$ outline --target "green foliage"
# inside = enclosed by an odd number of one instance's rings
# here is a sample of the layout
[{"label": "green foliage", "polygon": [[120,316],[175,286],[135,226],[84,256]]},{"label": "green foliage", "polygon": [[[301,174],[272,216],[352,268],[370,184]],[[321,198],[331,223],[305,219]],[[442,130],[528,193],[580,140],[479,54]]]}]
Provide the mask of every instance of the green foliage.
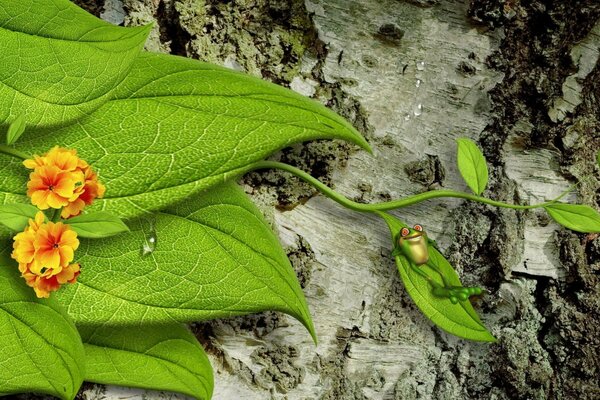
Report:
[{"label": "green foliage", "polygon": [[[452,304],[448,298],[441,298],[434,295],[430,284],[425,277],[417,273],[410,267],[409,261],[404,255],[397,255],[395,258],[400,276],[408,293],[424,315],[441,328],[452,334],[469,340],[491,342],[496,340],[488,331],[479,318],[468,299]],[[462,286],[457,273],[448,262],[431,243],[428,247],[429,253],[429,261],[418,268],[429,268],[433,265],[443,273],[446,279],[453,285]],[[390,230],[393,241],[398,232],[406,225],[390,215],[385,213],[378,213],[386,222]],[[441,278],[437,278],[437,283],[442,284]]]},{"label": "green foliage", "polygon": [[8,130],[7,129],[6,143],[10,145],[17,141],[24,131],[26,127],[26,123],[25,118],[23,114],[19,114],[10,124]]},{"label": "green foliage", "polygon": [[122,233],[126,232],[130,229],[119,218],[107,212],[99,211],[97,212],[92,212],[80,215],[69,219],[65,222],[77,233],[80,238],[93,238],[93,239],[110,237]]},{"label": "green foliage", "polygon": [[117,27],[92,16],[67,0],[0,0],[0,41],[2,45],[2,67],[0,73],[0,122],[26,114],[29,126],[63,125],[88,114],[108,100],[108,94],[124,79],[146,40],[150,27],[128,28]]},{"label": "green foliage", "polygon": [[29,204],[24,204],[16,203],[14,204],[8,204],[0,205],[0,223],[10,229],[10,230],[18,232],[23,230],[28,224],[29,219],[34,219],[39,210],[35,207]]},{"label": "green foliage", "polygon": [[189,396],[204,400],[210,399],[213,389],[213,375],[209,360],[195,337],[182,325],[172,323],[167,325],[158,325],[154,326],[141,325],[122,327],[101,326],[79,328],[80,333],[83,339],[86,356],[86,381],[104,384],[179,392]]},{"label": "green foliage", "polygon": [[457,139],[458,150],[457,153],[457,161],[459,170],[463,178],[471,190],[477,195],[481,195],[487,186],[488,178],[488,171],[485,158],[478,147],[472,140],[465,138]]},{"label": "green foliage", "polygon": [[600,232],[600,215],[596,210],[589,206],[585,205],[577,205],[562,203],[554,203],[544,207],[548,214],[558,223],[572,230],[585,233],[592,232]]},{"label": "green foliage", "polygon": [[84,378],[84,351],[82,342],[74,325],[63,309],[55,300],[38,299],[30,288],[26,286],[20,277],[15,262],[2,261],[0,268],[0,333],[2,348],[0,359],[0,394],[31,392],[44,393],[67,400],[74,398]]},{"label": "green foliage", "polygon": [[[98,240],[82,240],[77,253],[78,259],[85,268],[77,283],[56,293],[78,325],[129,324],[143,323],[150,324],[166,323],[174,320],[186,322],[239,315],[268,310],[276,310],[290,314],[302,322],[314,337],[314,330],[303,294],[290,263],[274,235],[258,210],[236,184],[228,183],[196,196],[149,217],[143,217],[129,223],[131,231],[113,238]],[[154,251],[142,258],[141,249],[150,230],[155,230],[157,246]]]},{"label": "green foliage", "polygon": [[[88,118],[61,129],[37,130],[26,134],[20,142],[20,148],[39,155],[59,142],[74,149],[98,171],[107,189],[105,200],[97,202],[97,208],[115,213],[124,218],[163,208],[190,195],[242,174],[251,163],[263,159],[275,151],[293,143],[320,138],[336,138],[352,141],[366,147],[366,142],[348,122],[317,103],[288,90],[245,75],[215,66],[177,57],[143,53],[135,62],[129,75],[113,95],[113,99]],[[20,164],[13,162],[8,171],[9,178],[0,182],[0,193],[11,199],[14,193],[23,193],[28,176]]]}]

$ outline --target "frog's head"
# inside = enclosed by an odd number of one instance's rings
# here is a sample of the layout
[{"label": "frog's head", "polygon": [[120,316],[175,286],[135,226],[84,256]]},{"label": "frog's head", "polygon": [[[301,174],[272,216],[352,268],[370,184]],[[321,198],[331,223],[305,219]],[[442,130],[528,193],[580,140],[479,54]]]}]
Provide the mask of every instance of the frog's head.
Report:
[{"label": "frog's head", "polygon": [[427,236],[422,226],[417,224],[413,227],[415,228],[403,227],[398,236],[397,243],[402,253],[411,261],[416,265],[426,264],[429,258],[427,243]]}]

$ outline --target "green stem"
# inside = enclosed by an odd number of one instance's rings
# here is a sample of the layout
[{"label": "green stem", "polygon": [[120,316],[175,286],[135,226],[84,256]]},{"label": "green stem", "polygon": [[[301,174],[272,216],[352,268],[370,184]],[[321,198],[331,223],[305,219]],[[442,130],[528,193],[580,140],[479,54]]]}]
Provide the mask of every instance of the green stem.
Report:
[{"label": "green stem", "polygon": [[1,153],[18,158],[24,160],[32,158],[32,157],[23,152],[20,151],[10,147],[9,146],[0,144],[0,153]]},{"label": "green stem", "polygon": [[61,209],[53,209],[52,213],[51,214],[50,221],[53,222],[57,222],[61,219],[60,218]]},{"label": "green stem", "polygon": [[555,199],[544,203],[529,205],[518,205],[510,204],[467,193],[448,190],[434,190],[410,196],[402,199],[373,204],[366,204],[353,201],[343,196],[316,179],[309,174],[297,168],[284,163],[273,161],[260,161],[250,165],[250,170],[267,169],[280,169],[288,172],[309,183],[326,196],[349,209],[361,212],[370,212],[391,210],[408,206],[427,200],[444,197],[459,198],[470,200],[494,206],[522,210],[538,208],[546,206],[554,203],[567,194],[572,189],[570,188]]}]

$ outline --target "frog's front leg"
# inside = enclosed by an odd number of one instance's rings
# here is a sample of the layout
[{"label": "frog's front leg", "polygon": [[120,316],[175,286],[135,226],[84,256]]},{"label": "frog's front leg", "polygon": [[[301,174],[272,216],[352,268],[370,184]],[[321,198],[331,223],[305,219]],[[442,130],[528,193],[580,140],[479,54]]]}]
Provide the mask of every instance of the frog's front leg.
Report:
[{"label": "frog's front leg", "polygon": [[[466,300],[471,296],[482,294],[482,290],[478,287],[467,287],[451,285],[446,279],[443,273],[435,266],[429,265],[430,264],[417,265],[409,261],[409,263],[413,271],[426,278],[429,283],[432,287],[432,293],[438,297],[448,298],[454,305],[460,300]],[[439,284],[424,267],[426,265],[441,277],[443,284]]]}]

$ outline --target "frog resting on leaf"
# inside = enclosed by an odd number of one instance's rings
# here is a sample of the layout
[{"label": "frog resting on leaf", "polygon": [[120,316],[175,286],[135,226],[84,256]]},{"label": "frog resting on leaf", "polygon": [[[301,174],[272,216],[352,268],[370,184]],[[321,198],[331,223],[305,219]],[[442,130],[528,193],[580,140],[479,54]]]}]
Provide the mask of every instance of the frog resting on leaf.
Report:
[{"label": "frog resting on leaf", "polygon": [[[431,285],[433,294],[438,297],[448,298],[454,305],[460,300],[466,300],[471,296],[482,294],[482,291],[479,287],[467,287],[450,285],[442,273],[434,263],[428,263],[429,259],[428,245],[433,242],[428,237],[422,226],[417,224],[413,228],[403,227],[396,237],[394,242],[396,246],[392,252],[392,257],[401,256],[406,257],[413,271],[424,277]],[[438,283],[430,274],[432,273],[421,267],[426,265],[440,276],[443,284]]]}]

